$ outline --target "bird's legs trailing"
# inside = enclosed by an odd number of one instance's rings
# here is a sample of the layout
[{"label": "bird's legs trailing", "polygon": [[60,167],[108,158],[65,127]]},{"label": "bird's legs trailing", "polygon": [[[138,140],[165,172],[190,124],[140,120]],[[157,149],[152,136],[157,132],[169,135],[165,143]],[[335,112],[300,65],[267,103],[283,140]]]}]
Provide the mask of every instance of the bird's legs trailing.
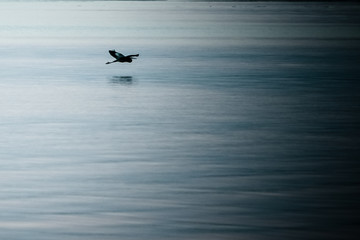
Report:
[{"label": "bird's legs trailing", "polygon": [[129,55],[125,57],[127,57],[134,58],[139,56],[139,54],[134,54],[136,55]]}]

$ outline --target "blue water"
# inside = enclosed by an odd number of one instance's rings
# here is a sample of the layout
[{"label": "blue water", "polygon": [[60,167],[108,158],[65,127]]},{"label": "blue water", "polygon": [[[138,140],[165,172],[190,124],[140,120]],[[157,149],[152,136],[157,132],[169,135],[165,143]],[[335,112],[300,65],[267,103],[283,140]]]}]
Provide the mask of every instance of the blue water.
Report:
[{"label": "blue water", "polygon": [[[359,220],[357,195],[359,186],[359,84],[360,28],[359,5],[352,3],[310,3],[122,2],[4,2],[0,3],[0,237],[7,240],[151,239],[357,239]],[[104,65],[113,58],[107,53],[110,48],[126,54],[141,54],[133,63]]]}]

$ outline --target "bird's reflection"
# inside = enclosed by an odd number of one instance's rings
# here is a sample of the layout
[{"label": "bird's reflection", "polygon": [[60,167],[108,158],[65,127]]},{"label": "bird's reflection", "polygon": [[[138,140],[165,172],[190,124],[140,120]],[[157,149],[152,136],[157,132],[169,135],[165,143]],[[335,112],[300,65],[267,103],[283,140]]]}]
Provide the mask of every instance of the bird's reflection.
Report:
[{"label": "bird's reflection", "polygon": [[120,85],[129,86],[133,84],[134,82],[134,78],[131,76],[113,76],[110,78],[110,82],[111,84]]}]

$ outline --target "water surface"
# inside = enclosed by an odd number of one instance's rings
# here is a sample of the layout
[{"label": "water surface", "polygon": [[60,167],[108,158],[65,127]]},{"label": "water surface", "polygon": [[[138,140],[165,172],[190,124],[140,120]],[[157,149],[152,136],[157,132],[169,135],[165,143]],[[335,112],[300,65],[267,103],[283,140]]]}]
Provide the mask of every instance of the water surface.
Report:
[{"label": "water surface", "polygon": [[[0,142],[0,238],[10,240],[113,239],[355,239],[359,222],[357,196],[358,191],[359,77],[358,67],[360,30],[359,6],[355,4],[317,3],[260,3],[102,2],[4,2],[0,3]],[[111,59],[108,49],[115,49],[125,54],[141,54],[132,64],[104,64]]]}]

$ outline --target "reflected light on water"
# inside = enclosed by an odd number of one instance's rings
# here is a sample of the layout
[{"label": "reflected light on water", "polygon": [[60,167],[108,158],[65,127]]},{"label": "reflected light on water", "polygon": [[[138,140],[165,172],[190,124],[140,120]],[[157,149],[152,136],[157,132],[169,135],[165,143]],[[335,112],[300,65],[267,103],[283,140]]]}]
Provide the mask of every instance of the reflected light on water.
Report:
[{"label": "reflected light on water", "polygon": [[113,76],[109,78],[109,82],[114,85],[117,85],[130,86],[136,83],[135,79],[131,76]]},{"label": "reflected light on water", "polygon": [[[357,207],[359,128],[358,86],[360,77],[357,64],[360,37],[358,6],[342,4],[330,9],[328,3],[272,3],[164,2],[81,1],[1,2],[0,7],[0,172],[0,240],[140,240],[178,240],[186,239],[207,240],[350,239],[358,229]],[[138,60],[128,64],[103,64],[109,59],[108,50],[114,48],[126,52],[140,53]]]}]

